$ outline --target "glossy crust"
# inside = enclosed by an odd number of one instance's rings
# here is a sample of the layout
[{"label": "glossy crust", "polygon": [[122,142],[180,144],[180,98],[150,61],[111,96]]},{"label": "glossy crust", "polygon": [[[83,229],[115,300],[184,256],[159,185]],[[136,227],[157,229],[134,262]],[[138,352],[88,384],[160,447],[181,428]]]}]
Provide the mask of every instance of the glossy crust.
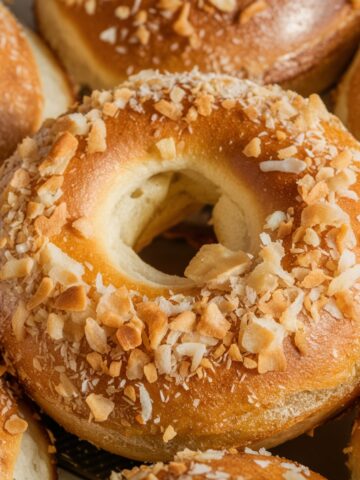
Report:
[{"label": "glossy crust", "polygon": [[359,87],[360,83],[360,53],[358,52],[353,61],[349,69],[345,75],[337,89],[336,98],[335,112],[353,134],[356,138],[360,138],[360,123],[359,119],[360,113],[360,91]]},{"label": "glossy crust", "polygon": [[4,6],[0,3],[0,62],[1,66],[0,81],[0,160],[7,158],[13,151],[20,140],[33,131],[40,125],[43,103],[40,80],[37,71],[36,63],[24,33],[14,18]]},{"label": "glossy crust", "polygon": [[241,480],[277,480],[281,479],[302,480],[325,480],[323,477],[309,470],[308,468],[286,459],[271,456],[267,451],[256,452],[251,450],[246,453],[231,453],[211,450],[204,452],[194,452],[187,450],[176,455],[175,459],[169,464],[158,463],[154,465],[137,467],[131,470],[126,470],[119,474],[113,473],[110,480],[137,480],[153,473],[159,480],[165,480],[187,478],[193,478],[197,480],[204,480],[214,478],[241,478]]},{"label": "glossy crust", "polygon": [[[29,406],[24,403],[19,407],[18,402],[13,393],[10,387],[5,380],[0,379],[0,406],[1,410],[0,425],[0,474],[2,480],[55,480],[57,477],[54,464],[54,460],[52,456],[49,452],[50,442],[46,433],[35,418],[34,413]],[[24,440],[26,435],[30,440]]]},{"label": "glossy crust", "polygon": [[64,112],[74,99],[72,89],[64,73],[50,52],[34,34],[25,32],[8,10],[0,3],[0,62],[1,66],[0,79],[0,161],[6,159],[14,150],[19,142],[27,135],[33,133],[47,116],[52,114],[56,116]]},{"label": "glossy crust", "polygon": [[162,71],[174,72],[188,70],[197,67],[202,71],[227,73],[268,83],[281,83],[306,94],[324,90],[336,80],[353,52],[360,33],[359,20],[359,11],[351,0],[302,0],[295,3],[291,0],[217,0],[181,2],[174,0],[147,0],[138,5],[129,0],[74,2],[66,0],[36,0],[36,8],[40,29],[77,81],[95,88],[109,88],[124,80],[127,76],[143,69],[158,68]]},{"label": "glossy crust", "polygon": [[[33,140],[26,140],[6,163],[2,175],[2,265],[0,272],[1,339],[8,361],[12,363],[26,389],[42,408],[70,431],[112,452],[143,460],[168,459],[182,448],[202,449],[254,445],[274,445],[314,427],[346,405],[358,394],[360,356],[356,259],[360,209],[354,159],[359,158],[359,145],[335,117],[328,113],[317,95],[306,100],[293,93],[224,76],[191,74],[162,76],[151,72],[130,80],[113,92],[94,92],[75,112],[47,123]],[[193,204],[214,203],[214,228],[225,247],[211,246],[201,250],[187,271],[187,279],[165,276],[144,265],[131,249],[147,231],[147,241],[179,217],[178,206],[189,196]],[[142,224],[133,241],[125,238]]]}]

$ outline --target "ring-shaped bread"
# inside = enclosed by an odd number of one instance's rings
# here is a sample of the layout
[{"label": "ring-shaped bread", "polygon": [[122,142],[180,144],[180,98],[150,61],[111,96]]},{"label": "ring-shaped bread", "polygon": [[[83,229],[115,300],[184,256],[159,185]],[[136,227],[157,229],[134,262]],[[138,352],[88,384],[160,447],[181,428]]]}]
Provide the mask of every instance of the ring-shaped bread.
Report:
[{"label": "ring-shaped bread", "polygon": [[360,112],[360,53],[358,52],[351,65],[338,87],[336,95],[335,114],[342,120],[349,130],[353,133],[356,138],[360,139],[360,124],[359,120]]},{"label": "ring-shaped bread", "polygon": [[54,480],[57,478],[53,459],[50,451],[50,442],[45,430],[41,427],[32,410],[24,401],[19,402],[13,392],[11,387],[4,379],[0,378],[0,478],[3,480]]},{"label": "ring-shaped bread", "polygon": [[177,454],[172,462],[167,464],[159,463],[152,465],[145,465],[124,471],[118,474],[113,473],[110,480],[140,480],[154,476],[160,480],[167,480],[189,478],[200,480],[215,479],[268,480],[326,480],[321,476],[311,471],[307,467],[283,458],[273,456],[263,448],[260,452],[252,451],[248,449],[246,453],[229,452],[212,450],[197,452],[186,450]]},{"label": "ring-shaped bread", "polygon": [[131,0],[36,0],[36,8],[40,29],[49,43],[58,53],[63,62],[78,82],[96,88],[110,88],[125,80],[130,75],[145,69],[158,69],[162,71],[177,72],[188,71],[197,66],[201,71],[225,73],[248,78],[267,83],[282,83],[305,94],[323,90],[331,85],[343,70],[355,48],[360,35],[358,2],[350,0],[257,0],[192,0],[182,2],[178,0],[147,0],[135,3]]},{"label": "ring-shaped bread", "polygon": [[[360,327],[358,320],[358,238],[360,210],[357,175],[360,146],[336,118],[329,114],[317,94],[307,99],[276,86],[264,87],[228,76],[198,74],[164,75],[146,71],[111,91],[96,91],[72,112],[45,124],[33,139],[26,139],[3,167],[1,203],[0,334],[6,357],[31,396],[49,414],[70,431],[110,451],[142,460],[168,459],[181,448],[204,449],[251,445],[274,445],[310,429],[340,409],[357,395],[359,389]],[[185,278],[166,275],[145,264],[135,252],[182,218],[208,204],[213,205],[212,220],[219,244],[204,245],[186,268]]]},{"label": "ring-shaped bread", "polygon": [[14,150],[19,142],[27,135],[34,132],[46,117],[57,116],[65,111],[73,101],[73,93],[66,77],[53,56],[44,44],[34,33],[24,30],[6,7],[0,2],[0,146],[0,161],[6,159]]}]

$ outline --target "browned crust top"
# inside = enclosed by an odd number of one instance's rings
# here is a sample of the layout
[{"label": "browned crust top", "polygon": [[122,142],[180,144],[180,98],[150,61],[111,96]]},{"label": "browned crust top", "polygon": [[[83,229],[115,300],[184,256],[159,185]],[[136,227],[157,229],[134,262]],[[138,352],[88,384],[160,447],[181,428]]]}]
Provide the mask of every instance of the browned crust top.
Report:
[{"label": "browned crust top", "polygon": [[323,477],[311,471],[306,467],[286,459],[273,456],[263,448],[259,452],[246,449],[246,453],[239,453],[235,451],[231,453],[224,451],[209,450],[204,452],[195,452],[187,450],[177,454],[173,461],[168,464],[158,463],[154,465],[137,467],[131,470],[126,470],[118,474],[112,473],[111,480],[140,480],[144,478],[158,478],[159,480],[182,479],[190,478],[198,480],[211,480],[215,478],[226,480],[281,480],[325,480]]},{"label": "browned crust top", "polygon": [[54,0],[62,15],[66,16],[78,30],[83,40],[105,68],[117,73],[119,80],[123,80],[126,76],[147,68],[157,68],[171,72],[190,70],[196,66],[202,71],[227,73],[270,83],[280,83],[307,71],[324,59],[341,44],[347,33],[357,29],[359,13],[357,2],[348,0],[302,0],[295,3],[291,0],[192,0],[184,2],[177,0],[146,0],[134,3],[130,0],[80,0]]},{"label": "browned crust top", "polygon": [[[79,420],[95,420],[111,430],[120,431],[130,440],[147,435],[168,444],[178,437],[180,445],[191,438],[230,435],[228,441],[249,443],[282,429],[273,419],[259,426],[258,413],[285,406],[293,397],[311,392],[325,392],[340,388],[355,376],[360,353],[358,313],[359,272],[357,239],[359,232],[358,172],[359,146],[314,94],[308,100],[278,87],[262,87],[226,76],[191,74],[162,76],[150,71],[109,92],[96,92],[73,112],[45,125],[34,139],[26,139],[6,165],[4,178],[10,178],[1,200],[2,229],[1,302],[2,338],[10,361],[14,363],[23,381],[39,402],[44,396],[47,407],[61,404]],[[104,201],[129,170],[135,172],[155,160],[158,166],[180,157],[197,158],[192,167],[203,164],[249,186],[264,208],[264,222],[259,249],[253,257],[246,252],[233,252],[213,245],[210,256],[201,250],[201,263],[210,266],[218,259],[219,268],[204,270],[195,261],[187,273],[194,287],[175,292],[138,281],[117,267],[108,256],[99,227]],[[230,437],[247,415],[251,418],[246,431],[234,440]],[[290,421],[296,423],[302,414],[296,413]],[[317,403],[300,408],[317,410]],[[192,435],[195,421],[197,435]]]},{"label": "browned crust top", "polygon": [[14,150],[17,144],[27,135],[33,132],[39,125],[41,117],[43,99],[41,93],[41,86],[36,64],[30,47],[20,26],[4,5],[0,3],[0,62],[1,66],[0,79],[0,161],[6,159]]}]

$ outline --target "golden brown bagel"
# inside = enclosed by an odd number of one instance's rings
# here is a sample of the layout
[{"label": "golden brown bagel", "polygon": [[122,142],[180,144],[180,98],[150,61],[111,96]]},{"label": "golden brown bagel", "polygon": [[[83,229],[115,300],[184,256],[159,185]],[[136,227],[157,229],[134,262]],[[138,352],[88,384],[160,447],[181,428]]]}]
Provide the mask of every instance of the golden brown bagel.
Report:
[{"label": "golden brown bagel", "polygon": [[[231,77],[199,74],[163,75],[146,71],[113,91],[95,92],[76,110],[45,125],[33,139],[27,139],[5,164],[2,179],[1,213],[0,318],[1,342],[22,383],[42,408],[70,431],[110,451],[142,460],[167,459],[182,448],[202,449],[252,445],[274,445],[314,427],[349,402],[358,393],[360,349],[357,290],[359,273],[357,238],[359,232],[356,169],[360,146],[336,118],[329,114],[316,94],[307,99],[277,87],[264,87]],[[219,244],[204,246],[186,268],[186,278],[168,276],[143,263],[134,251],[149,243],[155,236],[204,204],[214,204],[212,219]]]},{"label": "golden brown bagel", "polygon": [[50,116],[57,116],[65,111],[73,100],[73,95],[67,78],[46,46],[32,32],[25,32],[8,10],[0,2],[0,146],[0,162],[8,157],[14,150],[17,144],[27,135],[34,132],[40,125],[42,120]]},{"label": "golden brown bagel", "polygon": [[140,480],[147,477],[163,480],[190,478],[201,480],[214,479],[269,480],[326,480],[321,476],[313,472],[306,467],[283,458],[273,456],[267,451],[249,451],[242,453],[210,450],[203,452],[195,452],[187,450],[177,454],[172,462],[168,464],[159,463],[149,466],[140,466],[117,474],[113,473],[110,480]]},{"label": "golden brown bagel", "polygon": [[34,412],[23,402],[19,405],[9,385],[2,379],[0,379],[0,476],[1,480],[54,480],[57,478],[52,456],[49,452],[50,445],[48,437],[34,416]]},{"label": "golden brown bagel", "polygon": [[194,0],[183,2],[176,0],[147,0],[135,3],[131,0],[36,0],[36,8],[40,29],[77,81],[95,88],[107,88],[115,86],[129,75],[144,69],[159,69],[163,71],[178,72],[190,70],[197,66],[201,71],[226,73],[267,83],[280,83],[306,94],[323,90],[331,85],[342,71],[355,47],[360,31],[358,2],[347,0],[250,0]]},{"label": "golden brown bagel", "polygon": [[339,85],[336,96],[335,112],[353,134],[359,139],[360,137],[360,120],[359,122],[360,114],[360,53],[358,52],[353,61],[349,69]]}]

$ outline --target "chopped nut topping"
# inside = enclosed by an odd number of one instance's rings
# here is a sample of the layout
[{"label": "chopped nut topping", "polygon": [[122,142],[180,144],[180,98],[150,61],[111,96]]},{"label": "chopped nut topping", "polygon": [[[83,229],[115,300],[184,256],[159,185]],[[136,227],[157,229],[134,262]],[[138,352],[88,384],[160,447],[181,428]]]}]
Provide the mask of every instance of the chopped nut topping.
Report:
[{"label": "chopped nut topping", "polygon": [[243,359],[243,357],[237,344],[232,344],[229,349],[228,352],[230,357],[233,361],[237,361],[241,362]]},{"label": "chopped nut topping", "polygon": [[181,36],[189,37],[190,36],[194,33],[194,29],[189,20],[190,8],[190,3],[186,2],[185,1],[182,8],[179,16],[177,20],[173,25],[173,28],[175,32]]},{"label": "chopped nut topping", "polygon": [[156,350],[159,345],[166,334],[168,329],[168,319],[165,313],[154,303],[149,302],[138,306],[137,311],[139,318],[147,324],[149,329],[149,333],[150,345],[152,349]]},{"label": "chopped nut topping", "polygon": [[159,374],[170,374],[171,370],[171,347],[172,346],[164,344],[166,345],[160,345],[155,352],[155,363]]},{"label": "chopped nut topping", "polygon": [[292,157],[297,154],[297,147],[293,145],[279,150],[278,153],[278,158],[282,160],[287,158]]},{"label": "chopped nut topping", "polygon": [[76,397],[80,394],[79,393],[77,389],[71,380],[63,373],[61,373],[60,376],[60,383],[55,388],[58,394],[65,398],[69,398]]},{"label": "chopped nut topping", "polygon": [[31,310],[40,305],[40,304],[45,302],[50,295],[54,287],[53,283],[51,279],[47,277],[44,277],[41,281],[41,282],[38,288],[33,296],[30,300],[27,305],[28,310]]},{"label": "chopped nut topping", "polygon": [[236,0],[209,0],[209,2],[221,11],[228,13],[229,13],[235,10],[236,8]]},{"label": "chopped nut topping", "polygon": [[87,139],[87,143],[88,147],[87,150],[89,154],[100,153],[105,151],[107,147],[106,138],[106,127],[105,122],[101,119],[97,119],[92,125]]},{"label": "chopped nut topping", "polygon": [[28,185],[30,181],[30,176],[28,172],[26,170],[22,169],[17,169],[19,170],[16,170],[10,182],[10,186],[17,189],[25,188]]},{"label": "chopped nut topping", "polygon": [[201,362],[205,353],[206,349],[205,345],[201,343],[193,342],[189,342],[187,343],[183,343],[177,346],[176,351],[178,355],[183,356],[192,357],[191,370],[193,373],[197,369]]},{"label": "chopped nut topping", "polygon": [[243,152],[247,157],[251,157],[258,158],[261,154],[261,139],[257,137],[255,137],[247,144],[243,151]]},{"label": "chopped nut topping", "polygon": [[181,313],[169,324],[169,326],[170,330],[182,332],[192,332],[194,329],[196,318],[196,316],[194,312],[190,311],[186,311]]},{"label": "chopped nut topping", "polygon": [[54,304],[55,308],[62,310],[76,312],[81,312],[85,310],[87,303],[87,299],[85,290],[84,286],[72,286],[56,297]]},{"label": "chopped nut topping", "polygon": [[127,379],[131,380],[143,379],[144,370],[144,366],[148,364],[150,359],[146,353],[135,347],[131,352],[129,356],[128,363],[126,371]]},{"label": "chopped nut topping", "polygon": [[150,37],[150,32],[144,25],[140,25],[137,30],[135,34],[138,39],[142,45],[147,45],[149,41]]},{"label": "chopped nut topping", "polygon": [[63,227],[66,223],[67,215],[67,208],[65,203],[61,203],[60,205],[56,207],[52,215],[48,218],[44,216],[41,216],[35,219],[34,225],[37,233],[45,237],[50,238],[60,234]]},{"label": "chopped nut topping", "polygon": [[196,101],[195,99],[195,104],[197,107],[198,113],[203,116],[207,117],[207,116],[211,115],[213,102],[214,102],[214,97],[209,94],[203,93],[199,95],[198,95]]},{"label": "chopped nut topping", "polygon": [[154,363],[150,363],[144,366],[144,373],[146,378],[149,383],[154,383],[157,381],[158,377],[157,371],[156,367]]},{"label": "chopped nut topping", "polygon": [[124,390],[124,395],[134,402],[136,401],[136,393],[135,388],[131,385],[127,385]]},{"label": "chopped nut topping", "polygon": [[10,418],[6,420],[4,424],[4,428],[9,434],[13,435],[17,435],[23,433],[27,430],[28,426],[28,424],[24,419],[20,418],[17,414],[12,414]]},{"label": "chopped nut topping", "polygon": [[169,425],[166,429],[163,435],[163,439],[164,443],[167,443],[173,439],[177,434],[177,432],[175,430],[172,426],[173,425]]},{"label": "chopped nut topping", "polygon": [[255,1],[245,8],[241,13],[240,18],[240,22],[242,25],[247,23],[248,22],[256,15],[260,13],[268,8],[268,3],[264,0],[255,0]]},{"label": "chopped nut topping", "polygon": [[102,395],[92,393],[86,397],[86,401],[94,418],[96,422],[102,422],[106,421],[114,409],[115,405],[112,401],[106,398]]},{"label": "chopped nut topping", "polygon": [[321,269],[315,269],[306,276],[301,283],[302,287],[307,288],[312,288],[316,287],[320,285],[325,281],[327,277]]},{"label": "chopped nut topping", "polygon": [[63,337],[64,322],[63,318],[58,315],[54,313],[50,313],[47,322],[47,332],[50,337],[54,340],[61,340]]},{"label": "chopped nut topping", "polygon": [[25,335],[25,323],[27,318],[29,314],[25,306],[22,302],[20,302],[14,313],[12,317],[12,329],[15,337],[17,341],[20,341],[24,339]]},{"label": "chopped nut topping", "polygon": [[9,260],[1,267],[0,272],[0,280],[7,280],[25,277],[31,273],[34,263],[33,259],[29,257],[25,257],[19,260],[13,259]]},{"label": "chopped nut topping", "polygon": [[113,292],[106,294],[101,298],[97,306],[97,318],[105,325],[114,328],[118,328],[122,326],[125,321],[130,320],[131,314],[130,312],[131,308],[131,303],[129,298],[129,294],[125,286]]},{"label": "chopped nut topping", "polygon": [[128,18],[129,18],[131,11],[129,7],[127,6],[120,6],[115,8],[115,16],[121,20],[125,20]]},{"label": "chopped nut topping", "polygon": [[169,137],[171,138],[165,138],[157,142],[156,145],[160,153],[162,159],[167,160],[172,160],[176,158],[176,146],[173,138]]},{"label": "chopped nut topping", "polygon": [[155,104],[154,107],[158,112],[174,121],[178,120],[181,116],[182,108],[179,104],[171,103],[165,100],[161,100]]},{"label": "chopped nut topping", "polygon": [[107,336],[105,330],[93,319],[89,317],[86,321],[85,329],[85,333],[86,339],[91,349],[98,353],[103,354],[107,352],[108,350],[107,340]]},{"label": "chopped nut topping", "polygon": [[230,328],[231,324],[227,321],[215,303],[209,303],[206,307],[197,326],[197,331],[201,334],[220,339],[223,339]]},{"label": "chopped nut topping", "polygon": [[62,133],[54,144],[47,158],[43,161],[39,167],[39,171],[42,176],[57,175],[62,175],[65,171],[70,161],[76,153],[78,146],[78,141],[72,134],[67,132]]},{"label": "chopped nut topping", "polygon": [[121,325],[118,329],[116,333],[116,337],[123,350],[126,351],[132,350],[142,344],[142,337],[143,323],[139,320],[134,317],[129,323]]},{"label": "chopped nut topping", "polygon": [[248,256],[243,251],[233,252],[220,244],[212,244],[208,245],[204,245],[192,259],[187,267],[185,271],[185,276],[189,278],[199,285],[212,282],[221,283],[228,279],[231,275],[239,275],[245,272],[249,265],[250,261]]}]

